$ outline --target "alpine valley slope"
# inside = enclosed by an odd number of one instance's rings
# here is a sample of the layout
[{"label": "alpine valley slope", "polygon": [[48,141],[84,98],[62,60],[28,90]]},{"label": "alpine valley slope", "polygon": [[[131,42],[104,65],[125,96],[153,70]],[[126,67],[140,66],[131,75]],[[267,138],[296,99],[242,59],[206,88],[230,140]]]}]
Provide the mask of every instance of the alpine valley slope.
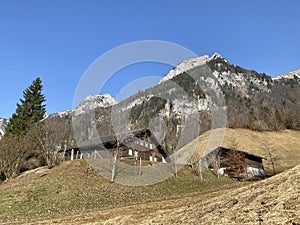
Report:
[{"label": "alpine valley slope", "polygon": [[59,219],[48,220],[40,224],[122,224],[126,225],[137,224],[204,224],[232,224],[236,225],[243,224],[271,224],[294,225],[300,224],[300,200],[299,196],[300,192],[300,165],[299,165],[287,171],[265,180],[246,185],[240,188],[230,189],[223,188],[223,190],[206,193],[196,193],[174,199],[165,200],[157,202],[145,203],[126,207],[95,211],[95,212],[76,215]]},{"label": "alpine valley slope", "polygon": [[[118,132],[118,129],[124,132],[147,127],[151,129],[152,133],[160,140],[168,152],[172,152],[170,145],[179,149],[203,133],[211,129],[212,121],[212,110],[217,104],[212,94],[204,90],[201,82],[212,80],[219,90],[224,101],[223,107],[226,112],[226,126],[232,128],[244,128],[261,131],[265,130],[300,129],[300,86],[298,75],[292,76],[283,76],[273,79],[265,74],[243,68],[232,64],[219,54],[215,54],[211,57],[207,56],[186,60],[173,69],[156,85],[144,91],[138,93],[118,103],[109,95],[89,97],[70,113],[73,117],[73,127],[79,142],[99,136],[105,136]],[[185,124],[193,124],[199,129],[192,129]],[[179,139],[184,133],[185,139],[179,143]]]},{"label": "alpine valley slope", "polygon": [[[110,223],[118,224],[118,220],[124,224],[256,224],[300,224],[300,201],[299,197],[300,193],[300,164],[294,168],[271,178],[251,185],[234,190],[226,190],[221,193],[215,193],[206,196],[196,196],[176,200],[169,202],[162,202],[159,204],[143,205],[136,209],[135,213],[129,213],[130,209],[122,210],[124,217],[120,214],[116,217],[110,219]],[[215,198],[211,196],[215,194]],[[143,213],[146,217],[142,217]],[[159,215],[157,218],[155,215]]]},{"label": "alpine valley slope", "polygon": [[[158,184],[141,187],[128,186],[112,183],[94,172],[84,160],[65,161],[60,165],[50,170],[44,167],[29,171],[14,179],[8,181],[0,185],[0,223],[28,224],[260,224],[299,224],[299,194],[300,175],[299,166],[288,171],[259,182],[237,182],[222,176],[219,179],[208,170],[203,172],[203,180],[199,179],[191,169],[187,166],[180,170],[177,178],[173,177]],[[229,129],[225,131],[224,145],[230,147],[235,142],[244,150],[251,152],[259,150],[260,144],[266,140],[271,143],[270,147],[278,152],[280,167],[285,166],[284,170],[298,161],[300,131],[293,131],[289,130],[272,132],[260,132],[243,129]],[[199,138],[199,142],[205,146],[209,131]]]}]

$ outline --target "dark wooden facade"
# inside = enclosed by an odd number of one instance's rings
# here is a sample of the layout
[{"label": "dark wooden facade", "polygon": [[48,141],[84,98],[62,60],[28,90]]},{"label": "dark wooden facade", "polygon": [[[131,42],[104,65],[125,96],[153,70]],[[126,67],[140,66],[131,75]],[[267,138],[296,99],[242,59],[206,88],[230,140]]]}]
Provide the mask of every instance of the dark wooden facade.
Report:
[{"label": "dark wooden facade", "polygon": [[263,157],[237,150],[230,149],[222,147],[218,147],[202,158],[203,163],[202,164],[211,169],[218,170],[217,172],[223,175],[239,180],[243,180],[260,178],[265,178],[266,174],[263,165]]},{"label": "dark wooden facade", "polygon": [[[137,160],[141,158],[142,160],[146,160],[156,162],[160,162],[165,160],[166,155],[162,147],[156,143],[155,138],[151,137],[151,132],[146,129],[134,131],[128,135],[122,134],[123,137],[122,142],[119,143],[119,158],[128,159],[133,159]],[[65,157],[68,161],[71,157],[71,153],[73,148],[73,154],[79,155],[77,152],[82,153],[84,158],[110,158],[113,152],[117,147],[117,137],[112,135],[94,139],[90,139],[82,143],[77,147],[71,148],[66,151]]]}]

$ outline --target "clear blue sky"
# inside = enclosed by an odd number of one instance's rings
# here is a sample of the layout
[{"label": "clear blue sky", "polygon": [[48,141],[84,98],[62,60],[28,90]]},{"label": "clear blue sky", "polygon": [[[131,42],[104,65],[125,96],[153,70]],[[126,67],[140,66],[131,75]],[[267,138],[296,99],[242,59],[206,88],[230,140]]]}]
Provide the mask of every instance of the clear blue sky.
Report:
[{"label": "clear blue sky", "polygon": [[[278,1],[274,0],[264,1],[199,1],[154,0],[148,1],[114,1],[42,0],[32,1],[0,0],[0,70],[1,82],[0,117],[8,118],[15,110],[16,104],[22,96],[22,92],[38,75],[42,79],[47,100],[47,112],[51,113],[72,108],[73,98],[77,85],[84,72],[93,61],[109,50],[125,43],[142,40],[163,40],[177,43],[190,49],[199,55],[219,53],[233,63],[249,69],[255,69],[273,76],[294,70],[300,67],[299,55],[300,51],[300,19],[299,15],[300,1]],[[149,74],[162,76],[170,70],[169,66],[147,64],[134,69],[128,69],[126,75],[116,77],[113,85],[103,90],[115,96],[124,84],[146,74],[141,72],[146,70]]]}]

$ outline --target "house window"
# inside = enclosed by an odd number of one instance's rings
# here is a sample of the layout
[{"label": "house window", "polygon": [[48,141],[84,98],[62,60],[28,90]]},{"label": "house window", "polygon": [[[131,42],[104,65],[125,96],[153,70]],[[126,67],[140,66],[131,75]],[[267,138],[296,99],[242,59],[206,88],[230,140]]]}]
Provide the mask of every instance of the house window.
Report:
[{"label": "house window", "polygon": [[128,154],[129,156],[133,156],[133,152],[132,149],[129,148],[128,150]]}]

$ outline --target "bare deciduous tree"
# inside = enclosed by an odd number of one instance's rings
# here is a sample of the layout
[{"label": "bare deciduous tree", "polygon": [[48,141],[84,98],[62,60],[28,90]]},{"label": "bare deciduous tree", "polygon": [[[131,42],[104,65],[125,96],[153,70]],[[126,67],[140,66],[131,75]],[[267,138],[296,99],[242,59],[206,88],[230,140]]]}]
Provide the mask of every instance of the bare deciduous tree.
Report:
[{"label": "bare deciduous tree", "polygon": [[35,124],[31,129],[29,133],[32,138],[37,141],[41,148],[43,154],[46,160],[46,163],[49,169],[59,164],[63,160],[64,156],[58,154],[59,150],[63,147],[65,148],[71,144],[73,139],[71,128],[66,122],[55,120],[45,120]]},{"label": "bare deciduous tree", "polygon": [[112,116],[111,120],[112,124],[111,125],[115,134],[116,139],[115,146],[112,150],[111,152],[112,156],[112,165],[111,182],[114,182],[115,180],[116,175],[117,171],[118,160],[119,156],[120,158],[121,146],[125,139],[127,134],[130,132],[127,121],[126,122],[127,114],[127,113],[122,112],[119,106],[116,106],[111,109]]},{"label": "bare deciduous tree", "polygon": [[0,144],[0,173],[2,173],[2,177],[4,174],[4,178],[9,179],[15,176],[19,173],[21,165],[29,154],[32,147],[33,148],[34,147],[30,141],[29,140],[28,136],[20,136],[18,137],[10,135],[6,135],[1,139]]},{"label": "bare deciduous tree", "polygon": [[275,166],[276,162],[279,158],[275,156],[274,150],[273,150],[266,144],[262,144],[263,146],[263,148],[268,156],[269,159],[272,166],[273,174],[274,176],[276,173],[276,171]]},{"label": "bare deciduous tree", "polygon": [[217,177],[218,179],[220,175],[220,173],[219,175],[220,163],[220,157],[221,156],[217,155],[216,156],[214,159],[212,163],[213,167],[213,171]]},{"label": "bare deciduous tree", "polygon": [[189,167],[190,165],[193,171],[196,175],[197,176],[201,179],[203,179],[202,170],[203,172],[203,165],[202,158],[196,159],[194,159],[192,158],[189,163]]},{"label": "bare deciduous tree", "polygon": [[112,163],[112,169],[111,178],[111,182],[114,182],[116,174],[117,166],[117,162],[120,152],[120,141],[121,143],[120,139],[117,139],[116,142],[116,146],[112,151],[112,158],[113,156]]}]

